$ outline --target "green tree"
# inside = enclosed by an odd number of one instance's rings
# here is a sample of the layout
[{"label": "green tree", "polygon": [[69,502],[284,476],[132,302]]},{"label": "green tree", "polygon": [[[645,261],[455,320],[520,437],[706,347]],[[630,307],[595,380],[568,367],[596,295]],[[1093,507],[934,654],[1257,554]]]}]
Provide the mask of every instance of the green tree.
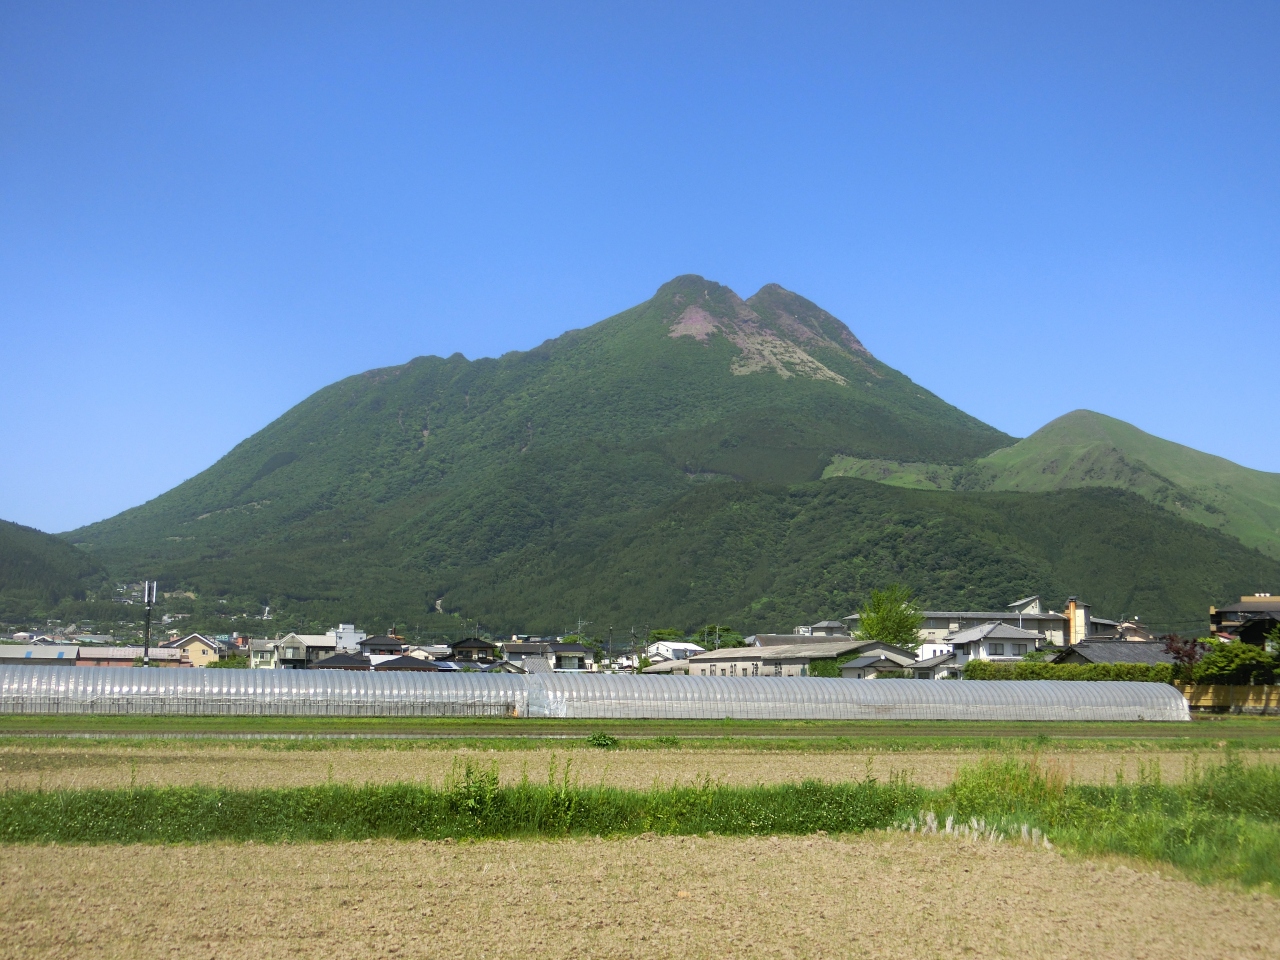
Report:
[{"label": "green tree", "polygon": [[743,634],[724,625],[711,623],[701,628],[693,635],[692,640],[707,649],[737,648],[745,645]]},{"label": "green tree", "polygon": [[883,590],[872,590],[870,597],[860,610],[858,634],[862,639],[892,644],[910,650],[915,650],[920,646],[919,631],[923,618],[911,592],[901,584],[894,584]]},{"label": "green tree", "polygon": [[1219,645],[1200,660],[1194,671],[1194,682],[1204,684],[1224,684],[1235,685],[1268,684],[1273,682],[1277,665],[1275,658],[1257,647],[1237,641],[1227,644]]},{"label": "green tree", "polygon": [[661,628],[650,631],[647,643],[650,644],[663,641],[672,642],[680,642],[685,640],[685,633],[681,630],[670,628]]}]

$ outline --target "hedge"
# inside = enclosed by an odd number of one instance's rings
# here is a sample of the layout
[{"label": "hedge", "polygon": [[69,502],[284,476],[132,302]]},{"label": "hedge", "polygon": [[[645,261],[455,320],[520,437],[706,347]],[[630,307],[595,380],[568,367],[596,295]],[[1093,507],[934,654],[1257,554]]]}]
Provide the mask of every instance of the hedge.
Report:
[{"label": "hedge", "polygon": [[1093,681],[1136,681],[1172,683],[1174,679],[1174,664],[1105,663],[1095,664],[1054,664],[1030,661],[1011,663],[971,660],[964,667],[964,678],[972,680],[1039,680],[1043,679]]}]

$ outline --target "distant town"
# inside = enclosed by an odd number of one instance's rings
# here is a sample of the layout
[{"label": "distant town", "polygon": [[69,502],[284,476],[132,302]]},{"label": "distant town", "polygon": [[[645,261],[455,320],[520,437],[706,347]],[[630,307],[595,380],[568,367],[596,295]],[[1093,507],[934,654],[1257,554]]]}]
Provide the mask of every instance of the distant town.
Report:
[{"label": "distant town", "polygon": [[616,644],[575,634],[494,636],[476,626],[450,642],[420,643],[394,632],[371,635],[354,624],[340,624],[321,634],[287,633],[255,638],[238,633],[210,635],[178,629],[181,616],[162,616],[154,643],[130,642],[70,625],[18,631],[0,639],[0,663],[87,667],[243,668],[256,670],[467,671],[529,674],[564,673],[616,673],[732,677],[804,677],[962,679],[967,675],[990,676],[973,666],[1028,663],[1170,665],[1195,661],[1213,643],[1236,641],[1273,653],[1280,630],[1280,599],[1261,592],[1207,613],[1207,637],[1189,641],[1170,635],[1157,636],[1140,621],[1118,621],[1095,616],[1089,603],[1072,596],[1056,611],[1037,596],[1021,598],[996,611],[918,610],[907,639],[890,643],[864,628],[862,612],[772,633],[744,637],[720,626],[689,635],[677,630],[653,630]]}]

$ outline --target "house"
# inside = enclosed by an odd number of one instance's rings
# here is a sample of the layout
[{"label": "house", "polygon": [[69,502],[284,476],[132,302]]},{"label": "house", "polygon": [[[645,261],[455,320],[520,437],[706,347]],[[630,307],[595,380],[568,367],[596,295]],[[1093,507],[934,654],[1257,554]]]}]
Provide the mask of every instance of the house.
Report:
[{"label": "house", "polygon": [[652,660],[660,659],[665,660],[683,660],[700,653],[705,652],[705,648],[695,643],[684,641],[661,640],[646,646],[646,655]]},{"label": "house", "polygon": [[404,651],[406,655],[412,656],[424,659],[439,660],[449,657],[452,652],[450,647],[446,644],[411,644],[406,646]]},{"label": "house", "polygon": [[378,655],[400,655],[404,649],[404,642],[399,636],[376,635],[367,637],[357,643],[359,652],[365,656]]},{"label": "house", "polygon": [[64,666],[73,667],[77,665],[79,646],[66,644],[54,645],[14,644],[0,644],[0,665],[22,664],[48,666]]},{"label": "house", "polygon": [[582,672],[594,669],[594,655],[588,648],[579,643],[556,643],[551,645],[551,650],[553,667],[556,672]]},{"label": "house", "polygon": [[353,624],[341,624],[336,628],[327,631],[325,636],[334,642],[334,652],[358,653],[360,649],[360,643],[366,639],[365,631],[357,630]]},{"label": "house", "polygon": [[481,638],[476,637],[464,639],[450,645],[453,660],[457,662],[489,662],[496,659],[497,645]]},{"label": "house", "polygon": [[1210,606],[1210,633],[1215,637],[1225,640],[1237,639],[1258,646],[1265,646],[1265,635],[1280,625],[1280,597],[1274,597],[1269,593],[1258,593],[1251,596],[1242,596],[1240,602],[1219,608]]},{"label": "house", "polygon": [[[922,611],[920,637],[923,657],[937,655],[942,651],[936,646],[949,636],[975,626],[996,622],[1043,635],[1047,643],[1064,647],[1072,636],[1068,615],[1050,610],[1045,611],[1040,596],[1030,596],[1009,604],[1006,612],[994,611]],[[1089,607],[1072,598],[1075,602],[1072,615],[1084,624],[1084,632],[1077,634],[1076,639],[1083,639],[1089,635],[1087,627],[1089,616]],[[850,631],[856,633],[860,614],[853,614],[842,619],[850,625]]]},{"label": "house", "polygon": [[372,669],[370,658],[359,654],[335,653],[307,665],[307,669],[349,670],[354,671],[368,671]]},{"label": "house", "polygon": [[327,634],[319,635],[304,635],[290,633],[274,642],[279,646],[278,666],[287,669],[305,669],[310,665],[334,653],[336,649],[336,641]]},{"label": "house", "polygon": [[1102,663],[1171,664],[1176,662],[1162,641],[1151,641],[1113,639],[1109,640],[1089,640],[1065,649],[1053,658],[1052,663],[1075,663],[1079,664]]},{"label": "house", "polygon": [[254,669],[280,669],[280,647],[279,642],[265,639],[251,639],[249,643],[249,668]]},{"label": "house", "polygon": [[222,645],[199,634],[192,634],[182,638],[177,638],[164,642],[161,646],[167,649],[176,649],[182,652],[183,666],[206,667],[211,663],[215,663],[220,659],[222,652]]},{"label": "house", "polygon": [[955,653],[945,653],[940,655],[917,661],[910,668],[915,679],[956,679],[962,677],[963,670]]},{"label": "house", "polygon": [[[504,643],[503,658],[506,662],[522,667],[528,673],[593,671],[595,667],[593,652],[582,644],[576,643],[532,642]],[[546,663],[545,668],[537,660]]]},{"label": "house", "polygon": [[794,630],[795,635],[814,637],[840,637],[849,635],[849,630],[841,621],[831,620],[825,620],[810,626],[797,626]]},{"label": "house", "polygon": [[905,668],[903,664],[879,654],[873,654],[854,658],[840,665],[840,674],[843,679],[873,679],[880,673],[886,671],[899,671]]},{"label": "house", "polygon": [[998,661],[1019,660],[1042,645],[1046,639],[1043,634],[1017,628],[1000,621],[992,621],[949,635],[941,645],[924,645],[928,647],[941,646],[950,648],[926,654],[925,660],[951,652],[955,655],[957,665],[962,666],[971,659],[993,660]]},{"label": "house", "polygon": [[503,645],[503,659],[513,664],[528,668],[527,661],[532,658],[543,660],[547,665],[546,670],[537,670],[532,672],[551,672],[551,663],[547,656],[549,652],[550,644],[542,641],[519,640],[508,642]]},{"label": "house", "polygon": [[[824,637],[801,643],[751,643],[743,647],[708,651],[687,659],[688,674],[694,676],[808,676],[815,661],[827,660],[835,663],[851,654],[884,656],[903,667],[915,662],[911,651],[875,641],[864,641],[853,638],[834,640]],[[759,636],[747,640],[760,640]],[[768,638],[779,635],[764,635]]]}]

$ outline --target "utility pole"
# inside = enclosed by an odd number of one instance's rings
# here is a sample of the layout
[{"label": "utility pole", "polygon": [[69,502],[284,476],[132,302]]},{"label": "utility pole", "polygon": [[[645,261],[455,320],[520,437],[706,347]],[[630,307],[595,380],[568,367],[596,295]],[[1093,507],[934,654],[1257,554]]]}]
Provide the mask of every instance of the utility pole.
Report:
[{"label": "utility pole", "polygon": [[144,648],[143,667],[149,667],[149,645],[152,609],[156,599],[156,582],[144,581],[143,598],[145,607]]}]

